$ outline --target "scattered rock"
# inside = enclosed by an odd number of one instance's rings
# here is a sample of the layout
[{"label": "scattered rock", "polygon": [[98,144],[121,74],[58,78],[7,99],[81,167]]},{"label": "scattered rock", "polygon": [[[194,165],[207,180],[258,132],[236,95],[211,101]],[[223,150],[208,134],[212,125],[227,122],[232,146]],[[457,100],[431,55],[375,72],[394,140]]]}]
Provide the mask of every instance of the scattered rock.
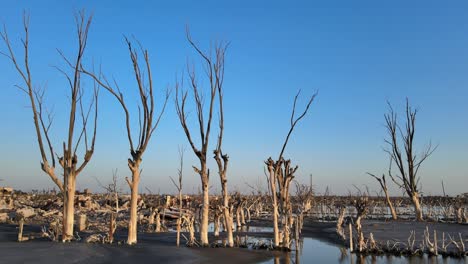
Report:
[{"label": "scattered rock", "polygon": [[23,209],[19,209],[16,211],[16,215],[19,216],[23,216],[21,217],[28,218],[34,216],[36,214],[33,208],[21,208]]}]

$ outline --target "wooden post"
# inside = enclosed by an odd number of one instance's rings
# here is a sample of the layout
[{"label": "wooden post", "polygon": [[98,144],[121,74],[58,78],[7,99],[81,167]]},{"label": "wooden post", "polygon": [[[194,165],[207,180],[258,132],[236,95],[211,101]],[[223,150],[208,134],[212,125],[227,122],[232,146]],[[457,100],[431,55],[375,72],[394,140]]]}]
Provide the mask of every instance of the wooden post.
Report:
[{"label": "wooden post", "polygon": [[18,238],[18,242],[22,242],[23,240],[23,231],[24,219],[22,216],[21,219],[19,221],[19,227]]},{"label": "wooden post", "polygon": [[87,227],[87,218],[85,214],[80,214],[78,220],[79,224],[78,222],[78,228],[80,232],[86,229]]},{"label": "wooden post", "polygon": [[349,235],[350,251],[352,254],[353,250],[353,239],[352,230],[352,226],[350,222],[349,225]]},{"label": "wooden post", "polygon": [[437,238],[437,234],[435,229],[434,232],[434,253],[437,257],[438,253]]},{"label": "wooden post", "polygon": [[442,248],[445,252],[445,232],[443,232],[442,237]]}]

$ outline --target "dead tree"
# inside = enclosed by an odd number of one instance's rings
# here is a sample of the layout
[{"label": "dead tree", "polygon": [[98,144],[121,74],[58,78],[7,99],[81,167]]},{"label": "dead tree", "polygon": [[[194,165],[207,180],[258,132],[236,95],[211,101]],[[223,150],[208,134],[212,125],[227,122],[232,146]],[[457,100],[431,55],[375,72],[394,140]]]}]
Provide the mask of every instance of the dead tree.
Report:
[{"label": "dead tree", "polygon": [[220,46],[216,50],[216,58],[214,67],[213,67],[215,76],[218,76],[218,80],[216,86],[218,94],[219,112],[219,131],[216,150],[215,148],[214,153],[214,158],[216,161],[218,167],[218,171],[220,178],[222,193],[222,197],[223,201],[222,210],[223,215],[225,224],[225,229],[227,232],[227,239],[229,248],[234,246],[233,231],[233,220],[231,216],[229,202],[229,198],[227,186],[227,171],[229,158],[227,154],[223,153],[222,149],[222,145],[224,129],[224,116],[223,99],[224,61],[224,56],[227,46],[225,46]]},{"label": "dead tree", "polygon": [[397,220],[397,214],[389,195],[385,177],[385,174],[383,174],[381,178],[378,177],[373,174],[369,173],[367,173],[367,174],[376,179],[379,183],[381,187],[383,192],[384,192],[387,205],[389,208],[392,215],[392,219],[395,220]]},{"label": "dead tree", "polygon": [[[356,219],[354,222],[358,237],[357,236],[358,242],[357,240],[358,252],[362,252],[366,245],[361,223],[363,218],[365,217],[369,210],[370,202],[369,198],[367,193],[363,192],[361,192],[358,188],[358,193],[356,198],[353,199],[350,197],[352,200],[352,205],[355,207],[356,211]],[[352,239],[351,237],[350,235],[350,239]]]},{"label": "dead tree", "polygon": [[183,164],[185,148],[179,147],[179,153],[180,165],[178,171],[178,184],[171,176],[170,178],[173,184],[174,184],[178,191],[179,207],[179,215],[177,221],[177,239],[176,244],[178,248],[180,244],[180,235],[182,220],[182,190],[183,168]]},{"label": "dead tree", "polygon": [[204,53],[193,41],[187,29],[186,36],[189,43],[201,58],[205,67],[205,71],[209,82],[209,102],[208,119],[205,125],[204,100],[203,93],[197,80],[197,76],[194,68],[187,66],[190,85],[195,103],[201,144],[199,149],[195,144],[191,132],[187,123],[187,116],[186,107],[188,92],[183,90],[183,79],[181,82],[177,81],[175,85],[176,95],[175,100],[176,110],[182,127],[193,151],[199,160],[200,167],[193,166],[196,173],[199,174],[201,181],[203,198],[202,207],[202,213],[200,227],[200,241],[201,245],[205,246],[209,245],[208,236],[209,208],[209,170],[207,164],[207,153],[209,145],[209,138],[211,130],[211,126],[217,90],[222,90],[222,86],[224,74],[224,56],[227,44],[220,44],[215,47],[215,56],[214,58],[209,54]]},{"label": "dead tree", "polygon": [[[307,113],[311,105],[317,94],[316,92],[309,100],[302,114],[295,118],[296,104],[301,91],[296,94],[294,101],[290,121],[290,127],[277,160],[275,162],[271,157],[265,162],[269,176],[267,178],[269,183],[270,195],[272,200],[273,214],[274,246],[279,248],[280,242],[280,234],[278,224],[278,217],[280,212],[284,223],[283,228],[283,247],[289,247],[289,232],[288,217],[292,215],[291,205],[289,199],[289,187],[291,182],[298,167],[291,167],[291,160],[284,160],[283,155],[290,137],[296,125]],[[277,206],[279,202],[280,208]]]},{"label": "dead tree", "polygon": [[298,211],[302,213],[306,213],[310,211],[312,207],[312,205],[314,201],[314,193],[313,189],[308,186],[304,184],[300,184],[299,182],[295,181],[295,189],[296,187],[295,194],[296,198],[298,201]]},{"label": "dead tree", "polygon": [[[126,179],[131,191],[130,214],[127,243],[131,245],[137,243],[137,226],[138,186],[140,181],[142,157],[146,150],[152,136],[159,124],[167,103],[169,96],[169,91],[166,91],[165,98],[159,115],[155,116],[155,100],[151,69],[149,55],[148,51],[139,44],[141,53],[144,59],[144,67],[140,67],[138,53],[132,45],[131,41],[125,38],[133,68],[140,101],[138,107],[139,110],[138,115],[139,121],[137,146],[134,143],[130,119],[130,113],[124,100],[124,96],[115,80],[113,86],[102,74],[98,76],[92,72],[80,67],[81,71],[90,76],[115,97],[121,106],[125,114],[125,118],[128,142],[129,142],[131,156],[128,160],[128,166],[132,175],[130,180],[127,176]],[[143,72],[145,72],[146,80]]]},{"label": "dead tree", "polygon": [[112,196],[113,197],[110,197],[114,199],[115,207],[115,212],[118,216],[119,210],[119,192],[122,190],[119,190],[118,183],[117,173],[117,169],[116,169],[112,171],[113,176],[112,177],[112,182],[106,185],[102,184],[96,176],[95,179],[100,187],[107,192],[108,195]]},{"label": "dead tree", "polygon": [[[386,123],[386,127],[389,138],[385,139],[385,143],[389,146],[385,150],[389,155],[391,160],[390,164],[389,175],[394,182],[401,188],[404,189],[407,194],[411,199],[414,206],[417,220],[422,222],[423,218],[423,212],[421,206],[420,200],[419,179],[418,172],[423,162],[434,152],[437,147],[433,147],[431,143],[429,143],[425,150],[419,156],[415,154],[414,146],[415,126],[417,110],[412,108],[407,97],[406,102],[406,123],[404,128],[400,127],[397,122],[397,116],[389,102],[389,112],[384,115]],[[395,163],[397,167],[397,175],[393,175],[392,168],[392,163]],[[404,148],[404,152],[402,152],[402,148]]]},{"label": "dead tree", "polygon": [[[8,51],[2,54],[10,60],[23,80],[25,84],[15,86],[28,95],[33,115],[33,120],[42,161],[41,168],[59,188],[63,196],[63,224],[62,241],[70,241],[73,237],[74,213],[75,190],[77,176],[83,171],[93,155],[96,136],[98,105],[98,85],[94,86],[93,98],[87,109],[83,106],[84,92],[81,81],[81,74],[78,69],[82,62],[87,42],[88,33],[92,20],[91,16],[86,17],[85,12],[81,11],[75,17],[77,30],[78,46],[77,54],[73,61],[66,58],[64,54],[59,50],[59,54],[70,68],[71,72],[55,67],[66,77],[70,91],[70,106],[68,124],[68,135],[67,140],[63,142],[63,153],[61,158],[54,150],[49,131],[52,124],[52,114],[45,109],[44,102],[45,87],[40,89],[32,77],[29,64],[29,14],[23,14],[24,39],[21,40],[24,52],[24,66],[19,62],[13,49],[5,27],[0,35],[6,45]],[[57,155],[58,161],[63,170],[63,181],[58,178],[55,170],[56,162],[54,155]],[[94,125],[90,141],[87,127],[90,115],[94,111]],[[77,150],[84,145],[84,161],[78,165]],[[76,126],[77,121],[81,116],[81,128]],[[50,157],[45,153],[50,151]]]}]

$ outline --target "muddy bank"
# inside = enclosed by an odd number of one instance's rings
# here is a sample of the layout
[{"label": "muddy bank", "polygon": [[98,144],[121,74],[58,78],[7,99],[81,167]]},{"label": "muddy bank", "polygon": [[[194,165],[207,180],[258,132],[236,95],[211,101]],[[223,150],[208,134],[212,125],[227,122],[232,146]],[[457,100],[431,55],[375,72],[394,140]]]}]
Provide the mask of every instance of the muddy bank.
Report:
[{"label": "muddy bank", "polygon": [[[257,263],[266,261],[272,258],[271,252],[265,251],[256,251],[239,248],[230,249],[224,248],[190,248],[183,246],[177,248],[175,245],[175,233],[139,234],[138,244],[134,246],[121,245],[115,244],[110,245],[106,244],[88,244],[81,241],[68,243],[53,242],[41,238],[37,238],[32,241],[17,243],[17,227],[13,225],[0,225],[0,251],[3,255],[0,259],[0,263],[221,263]],[[38,226],[25,226],[25,233],[32,233],[41,231]],[[116,237],[118,241],[124,241],[126,233],[118,233]],[[83,239],[87,234],[81,233]]]},{"label": "muddy bank", "polygon": [[420,243],[425,229],[428,227],[431,236],[436,229],[438,236],[438,241],[442,241],[442,233],[445,233],[446,240],[448,240],[448,235],[459,240],[459,233],[461,233],[463,240],[468,244],[468,225],[464,224],[449,223],[427,222],[405,221],[369,221],[363,221],[363,233],[367,236],[372,232],[376,241],[401,241],[406,242],[409,236],[411,231],[415,231],[416,235],[416,243]]},{"label": "muddy bank", "polygon": [[[429,222],[419,222],[407,220],[388,221],[374,220],[364,220],[362,223],[363,230],[365,237],[369,237],[371,232],[377,242],[384,244],[388,241],[398,241],[406,243],[411,231],[414,231],[416,235],[415,244],[420,244],[427,226],[431,235],[433,234],[433,230],[437,230],[439,245],[442,245],[442,234],[445,233],[446,243],[449,239],[449,235],[453,238],[459,240],[459,232],[467,245],[468,243],[468,225],[464,224]],[[305,220],[301,236],[313,238],[331,244],[342,246],[347,245],[348,241],[343,241],[336,233],[336,222],[318,222],[307,219]],[[250,223],[253,225],[266,227],[270,227],[272,223],[267,220],[257,220]],[[254,236],[272,238],[271,232],[267,233],[239,233]],[[346,237],[349,237],[348,227],[344,227]]]},{"label": "muddy bank", "polygon": [[[168,232],[160,233],[139,233],[137,246],[128,246],[124,244],[126,236],[125,230],[120,230],[116,235],[116,240],[122,244],[89,244],[82,242],[88,234],[85,232],[80,234],[82,241],[69,243],[52,242],[43,238],[37,238],[32,241],[17,243],[17,226],[2,224],[0,228],[0,251],[2,255],[0,263],[128,263],[132,262],[141,263],[145,262],[168,263],[259,263],[273,260],[274,256],[278,257],[284,253],[264,250],[251,250],[240,248],[189,248],[184,245],[184,238],[181,239],[182,244],[180,248],[175,247],[175,233]],[[366,237],[372,232],[376,240],[382,243],[389,240],[406,242],[411,230],[416,232],[416,243],[421,240],[424,231],[427,225],[431,231],[435,229],[440,234],[444,232],[454,237],[461,233],[465,241],[468,239],[468,225],[405,221],[363,221],[363,227]],[[347,242],[340,239],[335,231],[335,222],[316,222],[308,220],[304,222],[303,237],[322,241],[332,245],[344,246]],[[269,220],[257,220],[250,223],[252,232],[236,232],[235,236],[244,236],[255,237],[268,240],[272,239],[271,224]],[[40,226],[26,225],[24,233],[40,233]],[[210,241],[215,241],[214,237],[210,236]],[[220,240],[224,233],[220,233]],[[253,228],[253,226],[265,228]]]}]

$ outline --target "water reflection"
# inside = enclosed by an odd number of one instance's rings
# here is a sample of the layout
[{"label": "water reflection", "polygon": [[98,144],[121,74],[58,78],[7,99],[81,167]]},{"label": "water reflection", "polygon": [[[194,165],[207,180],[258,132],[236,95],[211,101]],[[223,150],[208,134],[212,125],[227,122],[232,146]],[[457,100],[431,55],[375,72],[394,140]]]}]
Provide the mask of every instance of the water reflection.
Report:
[{"label": "water reflection", "polygon": [[300,240],[295,248],[290,252],[274,252],[274,258],[269,261],[263,263],[286,264],[316,263],[365,264],[382,264],[386,263],[391,264],[424,264],[428,263],[433,264],[463,264],[468,263],[468,258],[459,259],[438,257],[430,257],[426,255],[422,257],[418,256],[410,257],[404,257],[388,255],[376,256],[362,256],[349,253],[349,250],[346,248],[322,242],[312,238],[305,238]]}]

